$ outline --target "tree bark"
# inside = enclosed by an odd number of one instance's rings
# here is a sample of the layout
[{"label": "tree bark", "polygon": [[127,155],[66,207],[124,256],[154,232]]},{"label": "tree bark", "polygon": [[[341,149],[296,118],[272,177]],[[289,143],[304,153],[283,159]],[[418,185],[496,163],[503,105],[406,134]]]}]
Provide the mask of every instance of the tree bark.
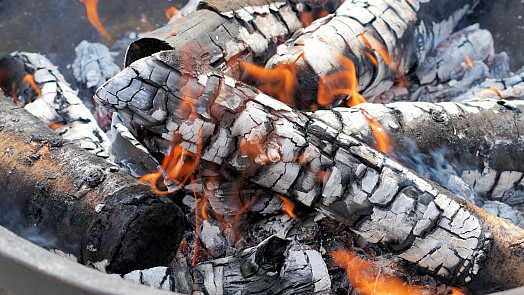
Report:
[{"label": "tree bark", "polygon": [[[498,218],[488,218],[484,212],[434,183],[426,180],[386,156],[344,133],[305,113],[299,112],[238,81],[210,70],[196,77],[181,71],[170,57],[170,52],[163,52],[137,61],[110,80],[96,92],[96,99],[108,107],[117,110],[130,120],[143,126],[158,137],[159,141],[172,142],[196,154],[201,135],[203,144],[201,160],[210,162],[238,171],[253,182],[280,194],[289,196],[349,226],[370,242],[380,245],[410,265],[439,278],[445,283],[463,285],[474,281],[479,288],[498,286],[509,288],[524,285],[524,262],[521,257],[510,253],[523,250],[519,242],[524,236],[524,231]],[[184,80],[183,87],[196,90],[182,96],[176,82]],[[241,151],[244,145],[256,148],[257,153]],[[152,115],[161,107],[163,116]],[[505,235],[499,234],[501,227],[507,230]],[[174,83],[161,83],[169,77]],[[188,104],[194,112],[184,111]],[[504,260],[509,263],[497,263]]]},{"label": "tree bark", "polygon": [[[371,98],[389,89],[396,79],[410,72],[424,61],[426,54],[448,37],[460,19],[477,4],[477,0],[457,1],[400,1],[390,0],[370,1],[350,0],[343,3],[335,13],[320,19],[285,43],[277,48],[277,53],[267,62],[266,67],[273,68],[280,64],[289,64],[294,65],[301,91],[296,94],[296,105],[306,109],[317,102],[317,95],[319,80],[342,69],[344,64],[340,62],[340,56],[345,56],[355,64],[358,83],[358,90],[365,98]],[[331,102],[334,107],[345,102],[340,100]]]},{"label": "tree bark", "polygon": [[0,203],[2,213],[0,223],[31,240],[43,236],[46,240],[35,241],[49,248],[55,248],[74,255],[81,263],[95,265],[110,272],[126,273],[134,269],[167,264],[173,257],[184,231],[182,212],[174,203],[165,197],[155,195],[148,186],[137,183],[135,179],[104,160],[83,150],[56,134],[43,123],[23,109],[17,107],[0,93],[0,167]]}]

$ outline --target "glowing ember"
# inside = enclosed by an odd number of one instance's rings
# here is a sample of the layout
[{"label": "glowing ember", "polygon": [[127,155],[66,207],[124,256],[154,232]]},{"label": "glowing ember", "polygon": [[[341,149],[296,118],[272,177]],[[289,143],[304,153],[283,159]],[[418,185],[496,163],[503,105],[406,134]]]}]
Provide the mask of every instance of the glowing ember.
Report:
[{"label": "glowing ember", "polygon": [[375,117],[371,116],[368,112],[363,109],[361,109],[361,111],[372,130],[375,137],[376,143],[376,149],[386,154],[388,154],[388,150],[390,146],[390,142],[389,138],[383,129],[381,125]]},{"label": "glowing ember", "polygon": [[52,123],[48,125],[49,128],[53,130],[56,130],[65,126],[62,124],[56,123]]},{"label": "glowing ember", "polygon": [[338,95],[346,95],[351,96],[347,103],[350,107],[367,101],[357,92],[358,84],[358,80],[356,74],[355,64],[348,58],[340,55],[339,60],[343,66],[343,70],[329,75],[323,78],[320,78],[317,100],[318,104],[325,107],[330,106]]},{"label": "glowing ember", "polygon": [[166,17],[170,20],[176,15],[179,13],[178,9],[174,7],[169,7],[165,12]]},{"label": "glowing ember", "polygon": [[207,214],[206,207],[207,209],[207,204],[209,201],[210,200],[206,197],[204,197],[202,201],[201,207],[201,211],[202,219],[206,221],[208,221],[209,220]]},{"label": "glowing ember", "polygon": [[[356,253],[348,250],[340,250],[330,253],[330,254],[338,265],[345,269],[348,278],[351,284],[354,288],[355,293],[369,295],[388,295],[393,294],[398,295],[435,294],[434,287],[424,286],[417,286],[411,285],[403,279],[383,272],[383,268],[372,262],[361,259]],[[457,289],[453,289],[453,294],[464,294]]]},{"label": "glowing ember", "polygon": [[293,100],[294,89],[296,82],[296,73],[294,65],[285,63],[279,65],[273,69],[269,69],[242,61],[239,61],[239,65],[246,71],[261,83],[258,87],[258,89],[267,94],[276,98],[282,102],[290,106],[294,106],[294,98]]},{"label": "glowing ember", "polygon": [[467,63],[470,68],[474,68],[474,65],[472,61],[468,55],[466,55],[465,58]]},{"label": "glowing ember", "polygon": [[87,15],[90,22],[106,39],[111,40],[112,40],[112,37],[107,31],[102,24],[99,18],[97,10],[97,5],[99,0],[78,0],[86,6]]},{"label": "glowing ember", "polygon": [[28,74],[26,74],[23,79],[22,82],[23,83],[29,83],[30,85],[37,94],[37,96],[41,96],[41,92],[36,84],[32,75]]},{"label": "glowing ember", "polygon": [[296,215],[294,214],[294,210],[295,204],[290,200],[280,195],[277,196],[283,201],[283,206],[284,210],[291,218],[296,219]]}]

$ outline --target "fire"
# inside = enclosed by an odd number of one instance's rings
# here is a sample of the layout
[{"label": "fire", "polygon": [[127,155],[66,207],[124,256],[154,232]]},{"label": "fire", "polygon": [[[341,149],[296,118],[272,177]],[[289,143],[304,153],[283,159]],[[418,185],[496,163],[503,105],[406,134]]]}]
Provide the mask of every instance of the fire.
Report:
[{"label": "fire", "polygon": [[232,220],[231,227],[234,229],[236,229],[238,220],[242,215],[254,202],[257,198],[257,195],[256,195],[250,199],[249,202],[244,205],[234,216]]},{"label": "fire", "polygon": [[290,106],[294,106],[294,101],[293,96],[296,83],[296,72],[293,64],[283,63],[272,69],[267,69],[263,67],[245,62],[240,60],[239,65],[252,76],[262,83],[258,87],[258,89]]},{"label": "fire", "polygon": [[[406,84],[407,80],[405,73],[401,72],[397,64],[392,58],[389,54],[387,48],[383,44],[379,42],[375,42],[375,45],[373,46],[368,38],[363,35],[365,34],[360,34],[360,36],[364,42],[367,48],[371,51],[377,51],[384,61],[387,66],[397,75],[397,81],[398,87],[402,87]],[[364,51],[364,54],[369,57],[371,61],[375,66],[378,66],[378,62],[376,58],[371,53]]]},{"label": "fire", "polygon": [[78,0],[85,5],[88,18],[89,22],[107,39],[112,41],[112,37],[107,31],[102,24],[99,18],[97,10],[97,5],[99,0]]},{"label": "fire", "polygon": [[376,149],[386,154],[388,154],[388,150],[390,146],[390,142],[389,138],[382,127],[380,123],[375,117],[371,116],[368,112],[363,109],[361,109],[361,111],[372,130],[375,137],[376,143]]},{"label": "fire", "polygon": [[207,205],[209,201],[210,200],[206,197],[204,197],[202,201],[201,208],[201,213],[203,220],[207,221],[209,220],[207,214],[207,210],[206,212]]},{"label": "fire", "polygon": [[490,87],[477,93],[478,96],[489,96],[493,94],[493,91],[497,96],[501,97],[501,94],[499,89],[495,87]]},{"label": "fire", "polygon": [[37,85],[36,84],[32,75],[28,74],[26,74],[23,79],[22,82],[23,83],[29,83],[30,85],[37,94],[37,96],[41,96],[41,92]]},{"label": "fire", "polygon": [[178,9],[174,7],[173,8],[172,6],[167,9],[166,9],[165,13],[166,17],[170,20],[176,15],[179,13]]},{"label": "fire", "polygon": [[318,104],[325,107],[330,106],[338,95],[346,95],[350,96],[350,100],[348,102],[348,106],[353,106],[367,101],[357,92],[358,84],[358,80],[356,74],[355,64],[348,58],[340,55],[339,60],[342,65],[343,70],[329,75],[320,79],[317,97]]},{"label": "fire", "polygon": [[294,214],[294,210],[295,204],[290,200],[280,195],[277,196],[283,201],[283,206],[284,210],[291,218],[296,219],[296,215]]},{"label": "fire", "polygon": [[141,20],[144,24],[145,23],[149,30],[153,30],[154,29],[150,22],[148,20],[146,16],[144,16],[146,15],[142,13],[141,16]]},{"label": "fire", "polygon": [[[347,276],[351,284],[355,289],[355,293],[370,295],[385,295],[392,294],[399,295],[434,294],[434,288],[427,286],[419,286],[411,285],[403,279],[381,271],[384,270],[375,263],[361,259],[356,253],[348,250],[339,250],[330,253],[337,264],[346,270]],[[457,289],[452,289],[454,294],[458,295],[463,293]]]},{"label": "fire", "polygon": [[468,55],[466,55],[465,58],[467,63],[470,68],[474,68],[474,65],[472,61]]}]

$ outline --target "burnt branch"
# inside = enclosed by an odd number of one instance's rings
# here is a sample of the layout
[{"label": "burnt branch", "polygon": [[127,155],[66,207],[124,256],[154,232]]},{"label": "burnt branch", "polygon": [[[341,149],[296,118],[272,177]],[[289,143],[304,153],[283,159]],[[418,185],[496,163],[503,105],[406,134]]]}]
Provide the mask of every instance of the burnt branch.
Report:
[{"label": "burnt branch", "polygon": [[[201,160],[211,162],[240,172],[253,182],[277,193],[289,196],[349,226],[370,242],[380,245],[407,263],[435,276],[449,284],[463,284],[479,280],[479,286],[501,285],[505,288],[523,285],[521,267],[514,267],[524,263],[520,255],[511,254],[522,250],[519,241],[523,236],[522,230],[488,214],[432,182],[426,180],[379,152],[341,131],[305,113],[299,112],[238,81],[210,70],[197,76],[182,72],[171,61],[169,52],[163,52],[137,61],[110,80],[95,93],[98,101],[152,132],[151,143],[158,143],[155,148],[167,154],[170,141],[196,154],[201,135],[203,144]],[[245,152],[241,147],[247,145],[257,147],[258,153]],[[198,90],[182,96],[182,88]],[[197,112],[183,111],[188,106]],[[503,107],[500,111],[514,112]]]},{"label": "burnt branch", "polygon": [[22,108],[17,107],[0,93],[0,167],[0,205],[4,214],[0,218],[1,223],[19,234],[32,238],[28,233],[35,232],[34,236],[48,237],[44,244],[49,248],[55,248],[76,256],[79,262],[112,272],[124,273],[134,269],[168,264],[172,258],[183,235],[183,218],[180,209],[166,197],[155,195],[148,186],[137,183],[135,179],[104,160],[80,148],[55,133],[42,122]]},{"label": "burnt branch", "polygon": [[[401,1],[389,0],[369,1],[351,0],[344,2],[336,12],[318,20],[299,34],[277,48],[277,53],[267,62],[266,67],[273,68],[280,64],[289,64],[294,65],[301,90],[296,98],[298,106],[307,107],[317,102],[317,92],[320,79],[339,71],[344,67],[339,57],[344,56],[353,62],[356,68],[356,77],[359,83],[358,90],[367,98],[371,98],[389,89],[397,79],[412,71],[424,61],[426,55],[449,36],[460,19],[476,4],[478,0],[456,1]],[[339,105],[343,101],[333,101],[332,105]]]}]

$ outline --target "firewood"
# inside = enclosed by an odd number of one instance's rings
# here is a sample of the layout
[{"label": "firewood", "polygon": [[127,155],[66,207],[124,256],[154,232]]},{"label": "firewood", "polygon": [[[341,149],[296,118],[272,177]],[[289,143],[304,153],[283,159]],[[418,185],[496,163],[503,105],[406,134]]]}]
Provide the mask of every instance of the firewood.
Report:
[{"label": "firewood", "polygon": [[[444,283],[462,285],[475,282],[479,288],[497,286],[508,288],[524,285],[524,262],[519,254],[523,247],[519,242],[524,236],[523,230],[472,205],[434,183],[426,180],[383,154],[331,126],[304,113],[296,111],[251,87],[210,69],[195,76],[184,71],[171,59],[169,52],[161,52],[136,61],[97,90],[96,99],[104,105],[119,112],[128,119],[157,135],[157,142],[166,141],[166,145],[158,144],[156,148],[167,154],[170,149],[161,148],[172,142],[197,155],[198,145],[202,143],[201,161],[211,162],[225,168],[238,171],[253,182],[312,207],[350,227],[370,242],[378,244],[409,265],[440,278]],[[257,152],[243,152],[240,147],[246,144],[256,148]],[[195,91],[184,92],[184,88]]]},{"label": "firewood", "polygon": [[75,256],[81,263],[98,266],[110,272],[125,273],[135,269],[167,264],[173,257],[184,230],[182,214],[178,206],[164,196],[155,195],[148,186],[138,183],[135,179],[104,160],[80,148],[59,136],[38,119],[9,101],[4,95],[0,93],[0,149],[2,153],[0,160],[0,204],[3,214],[0,218],[1,224],[23,235],[27,231],[37,232],[39,236],[48,237],[47,246]]},{"label": "firewood", "polygon": [[389,152],[396,158],[402,161],[402,157],[413,157],[414,147],[422,154],[428,154],[437,149],[446,149],[446,160],[455,165],[457,174],[470,184],[479,198],[488,197],[493,200],[508,198],[507,194],[522,191],[524,163],[521,159],[521,152],[524,148],[524,144],[518,137],[524,130],[524,120],[520,114],[524,111],[523,101],[504,101],[486,100],[461,103],[450,103],[399,102],[385,105],[364,103],[352,108],[337,108],[330,111],[322,110],[309,112],[310,117],[320,121],[371,146],[376,146],[375,137],[362,110],[376,118],[390,139],[391,145]]},{"label": "firewood", "polygon": [[[400,1],[390,0],[370,1],[350,0],[343,3],[334,14],[321,18],[282,45],[277,48],[277,52],[266,64],[266,68],[273,68],[281,64],[289,64],[294,66],[300,87],[295,96],[297,106],[306,107],[316,103],[320,80],[331,74],[341,71],[346,66],[340,61],[342,55],[353,62],[356,68],[356,77],[358,81],[358,91],[366,98],[371,98],[389,89],[397,79],[405,75],[424,62],[426,54],[448,37],[458,22],[478,1],[474,0],[460,1]],[[322,106],[336,105],[345,102],[334,100],[330,103],[324,102]]]},{"label": "firewood", "polygon": [[242,73],[236,63],[239,59],[257,63],[263,65],[274,52],[276,45],[287,39],[303,26],[299,17],[303,13],[314,15],[324,12],[329,13],[333,12],[341,0],[315,1],[309,0],[274,1],[264,0],[228,1],[219,0],[200,1],[199,10],[177,19],[165,26],[147,34],[130,45],[126,53],[125,64],[127,66],[136,60],[162,50],[174,50],[174,58],[183,59],[187,66],[197,70],[201,64],[212,65],[226,70],[232,76],[240,77]]},{"label": "firewood", "polygon": [[[64,78],[55,66],[45,57],[39,54],[23,52],[18,52],[5,57],[0,62],[0,70],[3,74],[4,81],[1,86],[4,91],[17,99],[27,110],[50,126],[63,137],[74,142],[81,147],[103,158],[108,158],[109,139],[97,124],[96,120]],[[28,75],[33,77],[35,85],[33,87],[37,87],[41,95],[37,95],[31,85],[21,82],[21,78]]]}]

